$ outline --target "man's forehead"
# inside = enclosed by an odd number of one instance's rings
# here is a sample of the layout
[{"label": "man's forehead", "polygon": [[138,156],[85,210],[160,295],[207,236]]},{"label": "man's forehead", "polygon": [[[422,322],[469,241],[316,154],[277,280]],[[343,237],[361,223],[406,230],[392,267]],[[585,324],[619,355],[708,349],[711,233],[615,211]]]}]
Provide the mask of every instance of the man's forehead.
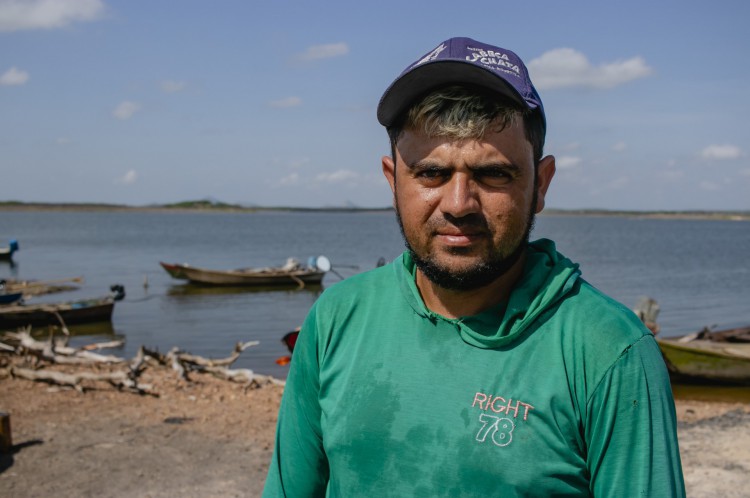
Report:
[{"label": "man's forehead", "polygon": [[451,135],[443,135],[429,136],[424,130],[416,129],[404,129],[396,145],[397,154],[403,158],[406,162],[418,160],[419,157],[425,157],[459,153],[480,155],[507,154],[517,156],[528,155],[533,161],[533,148],[526,138],[523,128],[515,124],[499,131],[495,130],[488,130],[480,137],[475,137],[464,138]]}]

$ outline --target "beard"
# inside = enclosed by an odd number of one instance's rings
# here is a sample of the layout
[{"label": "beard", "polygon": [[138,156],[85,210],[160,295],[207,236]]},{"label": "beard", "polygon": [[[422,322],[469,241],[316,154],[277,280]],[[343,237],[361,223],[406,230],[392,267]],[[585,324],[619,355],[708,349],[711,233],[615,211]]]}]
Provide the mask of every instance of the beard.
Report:
[{"label": "beard", "polygon": [[[509,251],[504,251],[496,246],[491,247],[489,255],[482,260],[468,267],[460,269],[454,269],[440,263],[433,254],[420,255],[413,247],[406,234],[398,204],[396,203],[395,208],[398,222],[406,247],[417,267],[431,282],[445,289],[457,291],[467,291],[485,287],[509,271],[518,261],[527,249],[531,232],[535,221],[535,207],[537,203],[537,188],[535,180],[532,202],[527,215],[522,235],[514,247]],[[447,221],[456,226],[466,226],[481,227],[485,232],[489,232],[487,220],[481,214],[473,214],[460,218],[454,218],[444,214]],[[461,248],[454,248],[451,253],[459,255],[464,252]]]}]

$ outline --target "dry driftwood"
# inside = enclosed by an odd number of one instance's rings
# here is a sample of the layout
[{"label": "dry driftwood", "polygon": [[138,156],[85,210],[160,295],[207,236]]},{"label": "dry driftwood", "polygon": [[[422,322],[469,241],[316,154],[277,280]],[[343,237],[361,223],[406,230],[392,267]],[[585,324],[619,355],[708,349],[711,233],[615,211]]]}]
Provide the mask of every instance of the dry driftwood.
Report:
[{"label": "dry driftwood", "polygon": [[[177,347],[173,348],[166,354],[162,354],[157,351],[151,350],[144,347],[141,348],[145,355],[154,360],[161,365],[170,367],[177,372],[180,377],[189,381],[188,375],[190,371],[209,372],[213,373],[218,372],[232,364],[240,355],[245,350],[250,347],[258,345],[259,341],[249,341],[244,343],[237,343],[234,348],[232,353],[228,357],[219,359],[211,359],[187,353],[182,351]],[[228,374],[226,378],[237,376]]]},{"label": "dry driftwood", "polygon": [[247,348],[258,345],[259,341],[250,341],[243,343],[237,343],[232,353],[228,357],[219,359],[209,359],[183,352],[178,348],[174,348],[165,355],[142,348],[145,354],[157,361],[159,364],[171,367],[182,380],[190,381],[189,372],[209,373],[218,378],[238,382],[243,382],[249,385],[261,385],[265,383],[284,383],[271,377],[258,374],[249,369],[232,369],[228,368]]},{"label": "dry driftwood", "polygon": [[268,376],[256,373],[250,369],[231,369],[223,367],[205,367],[202,371],[213,375],[218,378],[238,382],[243,382],[250,386],[259,387],[266,384],[284,385],[284,381]]},{"label": "dry driftwood", "polygon": [[145,369],[143,355],[137,355],[130,363],[126,369],[118,370],[111,372],[98,372],[82,371],[69,373],[52,370],[26,368],[18,366],[10,366],[6,371],[12,377],[64,386],[72,387],[80,392],[84,392],[95,382],[106,382],[119,389],[144,394],[156,395],[149,384],[139,384],[138,379]]},{"label": "dry driftwood", "polygon": [[229,357],[221,359],[208,359],[182,352],[178,353],[180,360],[181,361],[205,367],[228,366],[235,362],[243,351],[250,347],[258,345],[260,341],[249,341],[244,343],[237,342],[232,353]]},{"label": "dry driftwood", "polygon": [[151,391],[153,390],[149,384],[138,384],[137,379],[138,375],[131,371],[118,371],[106,373],[82,372],[77,372],[71,374],[57,371],[43,370],[37,370],[19,367],[10,367],[10,374],[12,377],[35,381],[39,381],[64,386],[69,386],[74,388],[80,392],[85,392],[86,387],[83,383],[86,381],[95,382],[107,382],[115,387],[119,389],[132,391],[141,394],[159,395]]},{"label": "dry driftwood", "polygon": [[[141,346],[133,359],[128,363],[122,358],[94,353],[92,350],[121,346],[123,341],[114,341],[92,344],[77,348],[67,347],[67,338],[60,340],[51,335],[47,341],[40,341],[33,338],[28,329],[13,333],[7,333],[0,342],[0,352],[11,352],[18,356],[33,358],[36,362],[35,368],[12,366],[5,369],[4,373],[13,377],[71,387],[83,393],[95,382],[105,382],[121,390],[157,396],[150,385],[138,384],[138,379],[150,362],[176,370],[179,377],[190,382],[189,372],[207,373],[221,379],[245,383],[247,387],[259,387],[265,384],[284,384],[284,382],[269,376],[257,374],[249,369],[234,369],[228,368],[246,348],[257,345],[258,341],[237,343],[229,357],[218,359],[210,359],[183,352],[175,348],[165,355]],[[44,369],[44,363],[71,366],[80,368],[102,365],[106,365],[121,369],[111,372],[96,372],[82,371],[70,373]]]},{"label": "dry driftwood", "polygon": [[[104,347],[114,347],[123,345],[125,341],[111,341],[102,346],[94,344],[80,348],[74,348],[67,346],[67,339],[61,341],[52,336],[46,341],[38,341],[31,336],[30,329],[26,329],[16,332],[9,332],[4,335],[11,342],[0,342],[4,349],[13,348],[19,355],[30,355],[42,360],[60,364],[118,363],[124,363],[124,359],[110,355],[103,355],[91,352],[92,349],[100,349]],[[17,345],[13,346],[14,341]]]}]

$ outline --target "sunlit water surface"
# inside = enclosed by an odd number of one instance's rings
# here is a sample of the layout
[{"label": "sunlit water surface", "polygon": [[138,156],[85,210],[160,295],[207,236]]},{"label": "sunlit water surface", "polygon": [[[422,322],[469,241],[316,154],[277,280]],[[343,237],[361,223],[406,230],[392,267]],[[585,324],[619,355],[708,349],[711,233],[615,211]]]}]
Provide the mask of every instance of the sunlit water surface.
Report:
[{"label": "sunlit water surface", "polygon": [[[124,284],[128,296],[116,305],[111,326],[84,327],[74,341],[85,343],[115,334],[125,338],[126,346],[112,353],[131,358],[142,344],[165,352],[176,346],[191,353],[215,358],[227,356],[238,341],[257,340],[261,343],[245,352],[234,365],[285,378],[289,366],[278,365],[274,360],[288,353],[279,338],[300,324],[322,289],[258,290],[196,287],[170,278],[158,264],[160,260],[216,269],[279,265],[292,256],[305,263],[310,256],[326,255],[342,278],[373,268],[380,257],[391,261],[404,247],[393,213],[270,212],[256,213],[71,212],[6,212],[0,212],[0,245],[15,237],[22,248],[15,256],[15,266],[0,261],[0,278],[35,279],[43,280],[82,276],[86,279],[77,291],[45,296],[37,300],[56,301],[107,294],[110,284]],[[584,279],[631,307],[644,295],[657,299],[661,308],[659,319],[664,337],[678,335],[713,325],[724,327],[746,325],[750,320],[750,222],[593,217],[539,216],[532,238],[547,237],[556,241],[558,250],[581,265]],[[323,288],[334,285],[341,279],[331,272],[324,278]]]}]

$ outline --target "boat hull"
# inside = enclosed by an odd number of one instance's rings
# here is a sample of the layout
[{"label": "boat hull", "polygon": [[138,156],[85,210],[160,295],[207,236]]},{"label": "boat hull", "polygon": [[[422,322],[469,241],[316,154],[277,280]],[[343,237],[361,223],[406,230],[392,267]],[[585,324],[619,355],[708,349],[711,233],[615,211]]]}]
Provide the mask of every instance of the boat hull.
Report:
[{"label": "boat hull", "polygon": [[169,274],[175,278],[188,280],[193,283],[205,285],[224,286],[287,286],[312,285],[320,285],[326,272],[310,269],[288,271],[256,271],[230,270],[226,271],[205,269],[184,265],[173,265],[161,263]]},{"label": "boat hull", "polygon": [[172,264],[164,262],[160,262],[160,264],[168,274],[172,277],[176,279],[188,279],[182,269],[185,265],[177,264]]},{"label": "boat hull", "polygon": [[66,325],[107,321],[111,321],[114,307],[114,300],[90,302],[85,301],[57,304],[21,305],[16,305],[0,308],[0,329],[7,329],[28,326],[50,325],[59,324],[61,318]]},{"label": "boat hull", "polygon": [[15,293],[8,293],[0,294],[0,305],[6,305],[15,303],[23,298],[23,294],[19,292]]},{"label": "boat hull", "polygon": [[7,247],[0,248],[0,260],[11,261],[14,253],[19,249],[18,242],[15,240],[11,240],[9,246]]},{"label": "boat hull", "polygon": [[656,339],[659,345],[670,372],[674,377],[719,383],[750,385],[750,344],[744,343],[726,343],[707,340],[698,340],[682,343],[675,339]]}]

